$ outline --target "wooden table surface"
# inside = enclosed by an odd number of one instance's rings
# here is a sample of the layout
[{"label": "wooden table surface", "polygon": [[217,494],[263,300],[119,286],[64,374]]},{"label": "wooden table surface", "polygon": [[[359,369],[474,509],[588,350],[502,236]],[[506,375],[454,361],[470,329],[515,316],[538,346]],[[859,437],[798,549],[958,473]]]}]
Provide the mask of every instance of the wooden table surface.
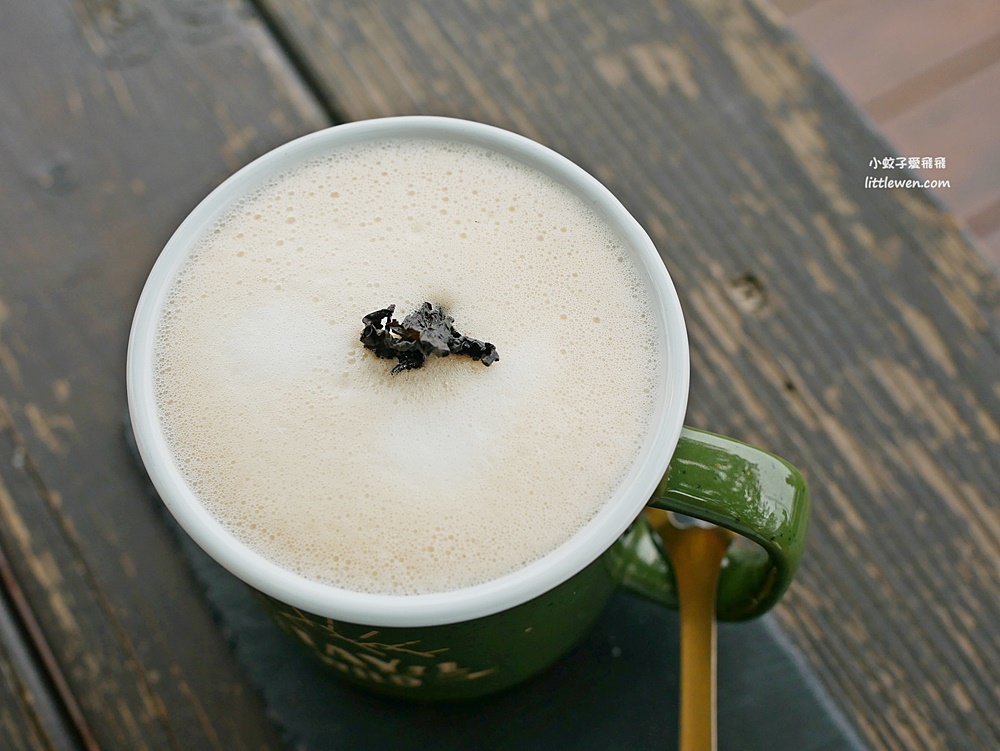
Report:
[{"label": "wooden table surface", "polygon": [[806,561],[776,618],[871,749],[1000,749],[1000,599],[997,586],[1000,557],[1000,283],[942,208],[921,189],[865,189],[871,159],[892,153],[763,5],[742,0],[531,0],[365,0],[12,0],[0,4],[0,746],[6,749],[281,749],[281,740],[231,653],[162,513],[149,502],[122,438],[124,356],[131,314],[145,276],[170,233],[212,186],[261,153],[300,134],[351,119],[425,112],[481,120],[523,133],[567,155],[605,182],[651,234],[678,286],[690,328],[693,368],[689,422],[766,447],[804,468],[813,489],[815,513]]}]

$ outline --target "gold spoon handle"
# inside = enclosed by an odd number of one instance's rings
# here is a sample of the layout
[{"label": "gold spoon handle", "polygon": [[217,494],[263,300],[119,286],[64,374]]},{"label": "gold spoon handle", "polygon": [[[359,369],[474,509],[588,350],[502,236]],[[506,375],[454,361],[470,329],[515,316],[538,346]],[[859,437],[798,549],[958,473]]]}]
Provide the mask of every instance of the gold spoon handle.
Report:
[{"label": "gold spoon handle", "polygon": [[679,751],[717,751],[716,696],[716,638],[715,599],[722,561],[734,534],[722,528],[694,526],[679,528],[672,523],[668,514],[654,509],[647,511],[663,540],[675,574],[679,605],[681,658]]}]

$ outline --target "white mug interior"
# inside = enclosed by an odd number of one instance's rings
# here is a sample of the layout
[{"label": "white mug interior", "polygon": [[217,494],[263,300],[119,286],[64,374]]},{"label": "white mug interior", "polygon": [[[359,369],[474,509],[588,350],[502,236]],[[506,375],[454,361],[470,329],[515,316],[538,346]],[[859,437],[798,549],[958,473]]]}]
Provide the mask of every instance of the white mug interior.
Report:
[{"label": "white mug interior", "polygon": [[[475,122],[439,117],[413,116],[377,119],[344,124],[296,139],[258,158],[223,182],[192,211],[167,243],[151,271],[137,306],[128,346],[127,389],[132,427],[145,467],[162,500],[184,530],[214,559],[249,585],[277,599],[320,616],[356,623],[390,627],[441,625],[485,616],[519,605],[563,583],[608,549],[640,512],[663,475],[679,438],[687,401],[689,377],[688,343],[680,303],[674,286],[650,238],[619,201],[588,172],[543,145],[508,131]],[[603,217],[629,247],[656,300],[657,328],[665,366],[647,438],[620,486],[589,523],[551,553],[514,572],[482,584],[451,591],[417,595],[388,595],[361,593],[316,582],[275,565],[239,541],[208,513],[190,489],[172,457],[160,426],[152,382],[154,335],[169,286],[201,234],[238,199],[291,166],[328,151],[368,140],[390,137],[437,138],[476,144],[531,166],[569,187]]]}]

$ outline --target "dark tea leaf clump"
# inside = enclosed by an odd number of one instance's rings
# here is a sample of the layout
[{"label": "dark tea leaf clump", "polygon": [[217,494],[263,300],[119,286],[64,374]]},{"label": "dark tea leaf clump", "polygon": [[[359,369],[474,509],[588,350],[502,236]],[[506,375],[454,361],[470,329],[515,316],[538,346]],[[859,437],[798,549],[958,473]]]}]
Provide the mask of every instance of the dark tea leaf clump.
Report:
[{"label": "dark tea leaf clump", "polygon": [[495,345],[462,335],[453,327],[454,319],[437,306],[425,301],[419,309],[407,315],[401,323],[392,318],[396,305],[370,313],[362,318],[364,328],[360,338],[365,347],[384,359],[397,359],[397,364],[392,370],[393,374],[422,367],[427,358],[432,356],[465,355],[488,366],[499,360]]}]

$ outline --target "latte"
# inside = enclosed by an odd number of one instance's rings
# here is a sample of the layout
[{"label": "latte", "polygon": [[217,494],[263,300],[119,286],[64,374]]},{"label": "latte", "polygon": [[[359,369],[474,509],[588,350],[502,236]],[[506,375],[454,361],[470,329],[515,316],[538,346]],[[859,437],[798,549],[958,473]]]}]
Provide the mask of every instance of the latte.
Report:
[{"label": "latte", "polygon": [[[267,559],[310,579],[355,591],[400,595],[447,591],[499,578],[553,551],[593,518],[619,485],[646,440],[664,366],[650,294],[630,252],[594,208],[539,171],[477,146],[448,141],[387,139],[343,148],[293,167],[238,201],[203,234],[172,283],[155,333],[154,384],[160,420],[174,461],[200,502],[232,535]],[[441,306],[462,333],[494,344],[501,358],[489,367],[463,356],[432,357],[419,369],[392,374],[393,362],[377,358],[359,342],[363,316],[393,304],[400,319],[426,302]]]}]

